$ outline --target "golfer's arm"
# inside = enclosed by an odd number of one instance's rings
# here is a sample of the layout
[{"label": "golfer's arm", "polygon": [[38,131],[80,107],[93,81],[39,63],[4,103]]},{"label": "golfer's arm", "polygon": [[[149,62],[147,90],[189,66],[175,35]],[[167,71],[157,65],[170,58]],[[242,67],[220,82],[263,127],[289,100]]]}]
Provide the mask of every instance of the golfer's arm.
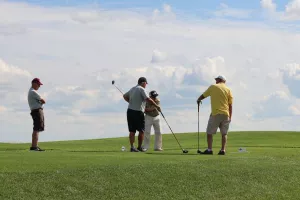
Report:
[{"label": "golfer's arm", "polygon": [[229,117],[231,121],[232,113],[232,104],[229,104]]},{"label": "golfer's arm", "polygon": [[201,101],[207,97],[205,97],[203,95],[203,93],[198,99],[198,101]]},{"label": "golfer's arm", "polygon": [[129,98],[127,96],[123,95],[124,100],[128,102],[129,102]]},{"label": "golfer's arm", "polygon": [[47,102],[42,98],[41,97],[40,101],[43,105],[44,104]]},{"label": "golfer's arm", "polygon": [[160,107],[154,102],[156,101],[154,101],[150,98],[145,99],[152,104],[157,108]]},{"label": "golfer's arm", "polygon": [[154,108],[145,108],[145,112],[150,112],[156,109]]}]

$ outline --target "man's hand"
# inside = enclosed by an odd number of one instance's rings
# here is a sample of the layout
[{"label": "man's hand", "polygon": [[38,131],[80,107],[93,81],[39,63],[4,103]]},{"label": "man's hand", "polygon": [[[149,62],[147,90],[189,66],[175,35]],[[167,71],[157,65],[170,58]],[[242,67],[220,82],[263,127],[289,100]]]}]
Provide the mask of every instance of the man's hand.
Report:
[{"label": "man's hand", "polygon": [[123,95],[124,100],[129,103],[129,98],[127,96]]},{"label": "man's hand", "polygon": [[202,104],[202,101],[198,99],[197,102],[198,105]]},{"label": "man's hand", "polygon": [[202,95],[197,99],[197,103],[198,105],[202,104],[202,100],[206,98]]},{"label": "man's hand", "polygon": [[161,109],[159,105],[158,107],[155,108],[160,112],[161,112]]}]

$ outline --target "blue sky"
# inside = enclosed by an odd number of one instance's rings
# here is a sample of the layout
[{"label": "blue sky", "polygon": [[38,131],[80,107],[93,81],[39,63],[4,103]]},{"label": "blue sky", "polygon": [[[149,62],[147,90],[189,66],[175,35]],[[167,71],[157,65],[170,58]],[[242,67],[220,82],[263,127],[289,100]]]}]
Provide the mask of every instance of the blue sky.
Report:
[{"label": "blue sky", "polygon": [[[164,0],[166,1],[158,0],[124,0],[120,1],[116,0],[60,0],[50,0],[52,1],[44,0],[29,0],[25,1],[19,0],[11,0],[11,2],[27,2],[31,4],[41,5],[48,6],[63,6],[70,5],[68,6],[79,5],[85,5],[98,3],[102,8],[126,8],[143,7],[153,9],[159,7],[163,4],[171,4],[174,9],[184,10],[187,11],[196,12],[203,9],[209,9],[213,10],[217,8],[222,3],[226,4],[231,7],[235,8],[246,9],[259,9],[260,5],[259,1],[249,0],[221,0],[223,1],[217,0],[189,0],[185,1],[181,0]],[[285,6],[289,1],[287,0],[276,0],[274,1],[277,5],[278,10],[284,10]]]},{"label": "blue sky", "polygon": [[[46,130],[41,137],[41,141],[101,138],[127,136],[126,112],[127,104],[116,89],[110,84],[113,79],[124,93],[132,87],[140,76],[146,76],[149,82],[147,90],[157,90],[160,95],[163,112],[174,132],[197,132],[197,117],[196,100],[214,80],[215,75],[224,74],[228,79],[227,85],[232,89],[234,98],[233,115],[230,131],[257,130],[300,130],[300,96],[299,92],[300,78],[300,25],[300,0],[281,1],[277,0],[252,0],[220,1],[213,0],[173,1],[96,1],[64,1],[25,1],[0,1],[0,46],[6,48],[0,48],[0,124],[1,128],[0,141],[29,142],[32,126],[26,95],[33,77],[39,77],[44,84],[39,91],[45,99]],[[200,131],[205,131],[210,109],[209,98],[202,104],[200,116]],[[162,123],[163,133],[169,133],[168,126]]]},{"label": "blue sky", "polygon": [[[268,22],[262,12],[260,0],[227,0],[223,1],[217,0],[190,0],[186,1],[178,0],[168,0],[164,1],[160,0],[126,0],[122,1],[114,0],[84,0],[86,1],[78,0],[26,0],[28,1],[20,0],[9,0],[9,2],[25,2],[33,5],[37,5],[45,7],[86,7],[95,9],[114,10],[120,9],[125,10],[130,10],[135,9],[140,12],[150,12],[156,9],[160,9],[165,4],[172,5],[172,12],[176,14],[178,19],[190,19],[194,20],[201,19],[209,19],[218,17],[215,12],[224,10],[224,5],[228,6],[228,10],[225,11],[227,15],[222,14],[224,19],[225,18],[238,21],[264,21]],[[276,4],[276,12],[283,12],[290,1],[288,0],[272,0],[272,2]],[[248,10],[249,14],[245,14]],[[299,21],[294,23],[299,24]]]}]

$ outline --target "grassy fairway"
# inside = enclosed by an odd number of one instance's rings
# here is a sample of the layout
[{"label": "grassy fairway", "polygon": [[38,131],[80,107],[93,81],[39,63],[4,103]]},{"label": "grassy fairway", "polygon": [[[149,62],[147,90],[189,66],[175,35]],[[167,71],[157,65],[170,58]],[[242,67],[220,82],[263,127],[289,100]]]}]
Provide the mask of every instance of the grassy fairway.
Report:
[{"label": "grassy fairway", "polygon": [[[121,146],[128,146],[128,138],[124,138],[78,141],[40,143],[41,148],[46,148],[47,152],[28,152],[29,144],[0,144],[0,199],[73,199],[152,199],[235,199],[300,199],[299,193],[300,189],[300,132],[232,132],[229,136],[227,156],[216,156],[220,146],[220,134],[214,137],[214,155],[197,155],[197,134],[176,134],[183,147],[189,150],[187,155],[182,153],[172,135],[163,135],[164,152],[154,152],[140,153],[121,152]],[[205,146],[205,134],[200,134],[200,144],[202,151]],[[238,147],[245,147],[248,152],[244,153],[238,153]]]}]

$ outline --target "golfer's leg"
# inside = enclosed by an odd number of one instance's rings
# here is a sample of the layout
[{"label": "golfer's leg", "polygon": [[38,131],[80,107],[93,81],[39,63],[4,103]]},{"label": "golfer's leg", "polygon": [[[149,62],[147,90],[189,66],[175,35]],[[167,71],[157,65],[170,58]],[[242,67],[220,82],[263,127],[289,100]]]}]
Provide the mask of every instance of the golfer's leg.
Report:
[{"label": "golfer's leg", "polygon": [[151,119],[153,118],[147,115],[145,117],[145,130],[144,139],[144,143],[143,147],[146,149],[149,149],[150,143],[151,131],[152,122],[153,120]]},{"label": "golfer's leg", "polygon": [[127,113],[127,120],[129,132],[129,141],[132,149],[134,146],[135,138],[135,134],[136,130],[134,122],[134,113],[130,110],[128,108]]},{"label": "golfer's leg", "polygon": [[140,131],[139,130],[138,141],[138,148],[141,148],[142,146],[142,145],[144,138],[144,132]]},{"label": "golfer's leg", "polygon": [[221,123],[219,129],[220,127],[220,131],[222,136],[222,146],[221,150],[224,151],[225,151],[227,142],[227,137],[229,128],[230,122],[229,118],[226,115],[225,118]]},{"label": "golfer's leg", "polygon": [[222,135],[222,146],[221,150],[224,151],[225,151],[226,147],[227,139],[227,135]]},{"label": "golfer's leg", "polygon": [[135,137],[135,132],[130,132],[129,135],[129,139],[131,147],[134,147]]},{"label": "golfer's leg", "polygon": [[138,142],[138,148],[141,148],[142,146],[143,140],[144,140],[145,124],[145,117],[143,112],[139,112],[139,115],[137,121],[137,127],[138,125],[137,130],[139,131]]},{"label": "golfer's leg", "polygon": [[33,131],[32,136],[32,145],[30,146],[35,147],[39,146],[38,145],[38,141],[39,133],[38,131]]},{"label": "golfer's leg", "polygon": [[211,115],[208,121],[207,130],[206,128],[207,138],[208,150],[212,150],[213,138],[213,134],[215,134],[217,132],[218,126],[216,123],[215,116],[213,116]]},{"label": "golfer's leg", "polygon": [[155,117],[153,123],[155,135],[155,140],[154,149],[162,149],[162,136],[161,131],[160,120],[160,116],[156,116],[158,117]]},{"label": "golfer's leg", "polygon": [[32,142],[32,147],[36,147],[38,146],[39,130],[41,130],[42,122],[42,117],[43,117],[39,111],[35,111],[33,112],[32,113],[33,125]]},{"label": "golfer's leg", "polygon": [[207,134],[207,139],[208,149],[211,150],[212,150],[213,136],[212,134]]}]

